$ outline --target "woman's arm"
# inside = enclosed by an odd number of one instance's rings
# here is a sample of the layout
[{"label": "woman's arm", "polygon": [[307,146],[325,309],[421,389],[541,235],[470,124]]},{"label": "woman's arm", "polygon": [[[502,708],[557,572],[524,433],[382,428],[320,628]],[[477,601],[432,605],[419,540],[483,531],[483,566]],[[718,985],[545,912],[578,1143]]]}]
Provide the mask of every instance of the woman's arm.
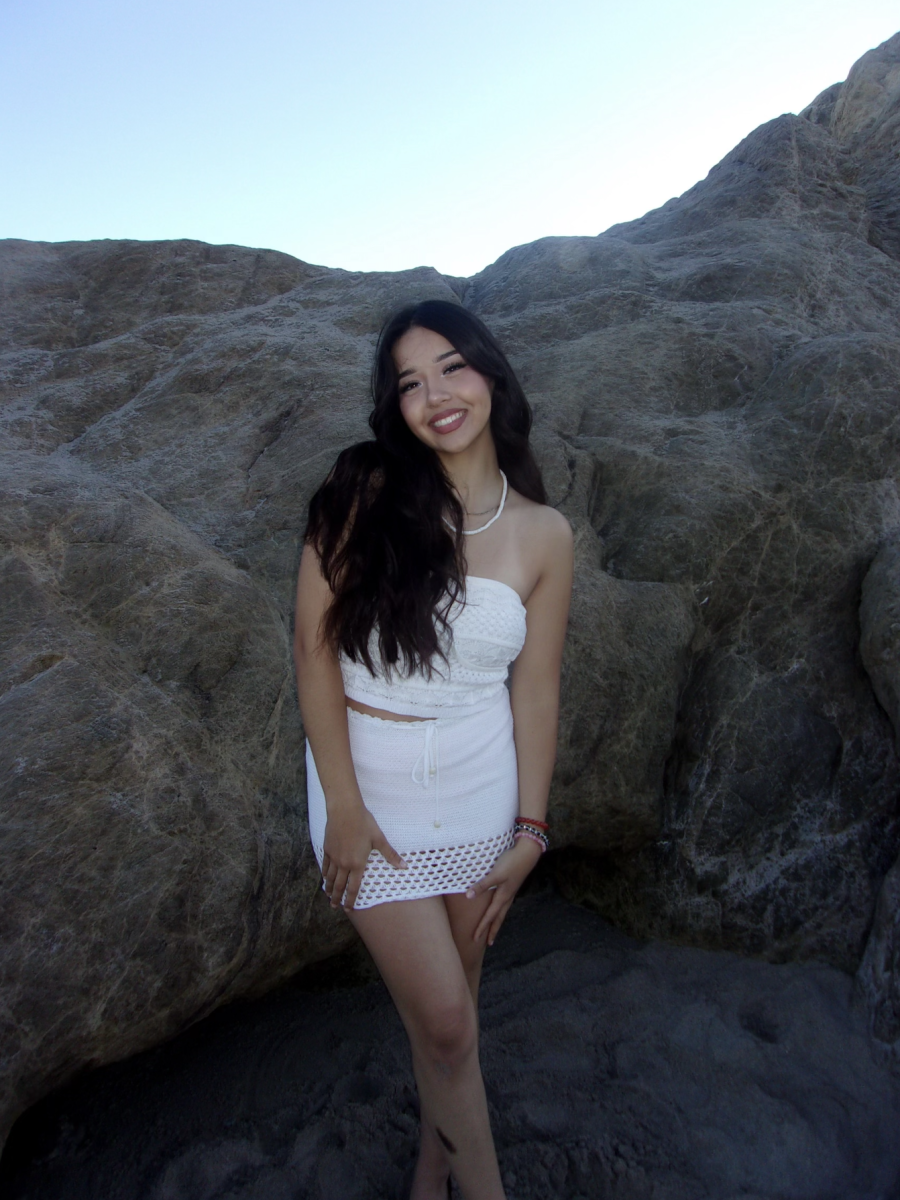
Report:
[{"label": "woman's arm", "polygon": [[[510,700],[513,714],[519,789],[519,815],[544,820],[556,754],[559,710],[560,669],[571,595],[573,571],[573,537],[568,521],[552,509],[541,511],[543,527],[540,531],[541,568],[538,580],[526,603],[527,631],[525,645],[513,665]],[[488,943],[492,944],[519,887],[540,858],[540,847],[524,837],[500,857],[491,872],[466,894],[473,896],[494,887],[494,898],[474,933],[477,939],[486,931]]]},{"label": "woman's arm", "polygon": [[512,669],[511,695],[519,784],[519,815],[540,820],[545,818],[550,785],[556,757],[559,711],[560,670],[570,604],[573,573],[573,542],[571,528],[565,518],[550,509],[554,518],[552,534],[548,539],[543,572],[526,604],[528,630],[525,644]]},{"label": "woman's arm", "polygon": [[377,849],[395,868],[406,866],[398,853],[390,846],[363,801],[352,764],[343,681],[336,654],[322,639],[322,619],[333,596],[321,572],[315,549],[307,544],[303,550],[298,578],[295,618],[294,655],[301,715],[326,800],[327,817],[322,871],[332,907],[339,907],[346,888],[346,908],[353,908],[370,850]]}]

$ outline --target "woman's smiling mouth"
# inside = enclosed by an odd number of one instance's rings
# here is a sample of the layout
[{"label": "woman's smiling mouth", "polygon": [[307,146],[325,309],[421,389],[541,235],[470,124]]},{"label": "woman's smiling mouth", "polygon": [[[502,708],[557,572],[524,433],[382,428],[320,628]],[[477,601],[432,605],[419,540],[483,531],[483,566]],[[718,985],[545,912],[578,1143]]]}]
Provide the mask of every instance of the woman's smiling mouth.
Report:
[{"label": "woman's smiling mouth", "polygon": [[437,432],[443,434],[454,431],[460,427],[467,415],[466,410],[457,410],[434,418],[429,422],[429,426]]}]

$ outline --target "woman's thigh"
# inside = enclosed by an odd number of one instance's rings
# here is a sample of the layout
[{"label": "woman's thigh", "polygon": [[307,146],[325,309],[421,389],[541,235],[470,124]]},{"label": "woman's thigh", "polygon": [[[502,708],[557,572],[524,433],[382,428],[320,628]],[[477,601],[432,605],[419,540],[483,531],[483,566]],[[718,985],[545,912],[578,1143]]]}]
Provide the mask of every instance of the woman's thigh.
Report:
[{"label": "woman's thigh", "polygon": [[390,992],[411,1038],[439,1036],[444,1029],[449,1037],[454,1028],[468,1024],[475,1016],[470,977],[470,957],[460,953],[444,896],[424,899],[388,902],[360,910],[348,910],[348,916],[370,952]]},{"label": "woman's thigh", "polygon": [[488,891],[469,901],[464,894],[448,894],[443,897],[450,925],[452,936],[471,990],[476,997],[486,945],[486,934],[482,933],[476,941],[473,936],[479,922],[493,899],[493,891]]}]

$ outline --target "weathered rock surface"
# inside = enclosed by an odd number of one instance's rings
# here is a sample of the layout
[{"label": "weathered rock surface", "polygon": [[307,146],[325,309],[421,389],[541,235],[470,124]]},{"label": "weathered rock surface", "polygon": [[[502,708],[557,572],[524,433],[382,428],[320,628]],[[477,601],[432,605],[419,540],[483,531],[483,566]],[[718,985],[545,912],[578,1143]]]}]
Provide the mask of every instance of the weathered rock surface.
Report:
[{"label": "weathered rock surface", "polygon": [[[900,1082],[871,1058],[864,1015],[852,1011],[848,976],[817,964],[769,965],[728,954],[634,943],[588,913],[545,896],[519,900],[489,959],[482,995],[483,1067],[509,1200],[736,1200],[737,1196],[769,1200],[863,1200],[894,1195],[900,1178]],[[405,1035],[383,986],[373,985],[312,995],[294,984],[259,1002],[231,1006],[169,1045],[132,1061],[95,1073],[30,1112],[13,1134],[0,1173],[0,1186],[8,1200],[368,1200],[405,1196],[415,1147],[416,1110]]]},{"label": "weathered rock surface", "polygon": [[315,886],[296,781],[301,748],[284,625],[272,601],[243,574],[144,494],[112,484],[71,458],[38,459],[22,452],[2,459],[0,507],[3,642],[11,648],[0,673],[0,773],[3,803],[3,899],[0,928],[3,950],[2,1103],[16,1108],[82,1063],[133,1051],[136,1029],[144,1045],[166,1036],[246,986],[248,977],[285,974],[312,954],[329,952],[336,937],[324,910],[311,904]]},{"label": "weathered rock surface", "polygon": [[900,260],[900,157],[896,151],[900,140],[900,38],[895,36],[862,57],[853,67],[845,82],[825,90],[803,114],[827,128],[839,142],[851,151],[858,166],[857,181],[865,190],[872,227],[870,236],[873,243]]},{"label": "weathered rock surface", "polygon": [[[897,35],[800,117],[784,116],[756,130],[687,194],[598,238],[552,238],[512,250],[471,281],[444,279],[432,270],[370,275],[312,267],[280,254],[190,243],[0,244],[0,426],[4,443],[0,751],[4,757],[3,888],[5,1119],[77,1069],[153,1045],[227,998],[261,990],[345,943],[346,928],[323,912],[305,839],[301,738],[290,676],[289,625],[305,503],[340,446],[367,434],[366,381],[375,330],[395,305],[429,295],[461,300],[489,322],[506,346],[537,409],[536,439],[552,497],[577,529],[577,583],[564,679],[560,758],[551,804],[564,887],[633,931],[856,969],[863,953],[880,886],[897,853],[900,767],[889,720],[860,661],[860,586],[880,546],[900,525],[896,407],[900,386],[900,264],[893,255],[897,198],[895,115]],[[894,984],[890,965],[870,996],[876,1007]]]},{"label": "weathered rock surface", "polygon": [[900,540],[894,538],[885,542],[874,559],[863,581],[860,611],[860,653],[879,702],[892,721],[896,737],[900,742]]},{"label": "weathered rock surface", "polygon": [[[860,616],[861,634],[860,649],[862,659],[880,703],[891,719],[897,740],[900,744],[900,542],[896,538],[887,541],[876,556],[863,582]],[[900,862],[899,858],[886,877],[879,896],[872,928],[857,978],[871,1014],[872,1030],[878,1040],[890,1050],[891,1057],[900,1063]]]},{"label": "weathered rock surface", "polygon": [[896,1065],[900,1065],[900,859],[887,874],[879,895],[872,929],[858,974],[858,984],[870,1015],[870,1027],[880,1047]]},{"label": "weathered rock surface", "polygon": [[[691,648],[691,668],[667,762],[657,837],[636,853],[608,855],[569,889],[636,931],[736,946],[777,957],[814,954],[851,969],[857,965],[871,920],[874,896],[896,847],[897,762],[887,722],[858,663],[858,596],[863,573],[886,533],[898,525],[896,399],[900,385],[897,264],[869,243],[865,192],[851,185],[853,162],[831,136],[807,120],[784,116],[755,132],[690,192],[647,217],[594,239],[551,239],[511,251],[473,281],[465,297],[511,344],[537,409],[551,460],[567,462],[569,479],[591,474],[588,506],[562,502],[577,527],[594,529],[602,567],[617,579],[691,589],[701,614]],[[599,715],[616,710],[609,701],[591,704],[582,691],[576,705]]]}]

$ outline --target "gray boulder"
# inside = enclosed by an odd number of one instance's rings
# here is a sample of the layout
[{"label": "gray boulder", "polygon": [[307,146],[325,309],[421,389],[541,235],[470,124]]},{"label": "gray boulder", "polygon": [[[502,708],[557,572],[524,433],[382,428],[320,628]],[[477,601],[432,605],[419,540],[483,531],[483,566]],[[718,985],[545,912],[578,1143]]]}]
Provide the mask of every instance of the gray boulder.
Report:
[{"label": "gray boulder", "polygon": [[900,139],[900,37],[895,36],[862,57],[853,67],[844,83],[834,85],[821,94],[802,115],[827,128],[839,142],[851,152],[857,167],[856,181],[865,189],[871,225],[870,237],[873,243],[895,258],[900,258],[900,158],[896,152]]},{"label": "gray boulder", "polygon": [[900,741],[900,539],[895,537],[885,542],[875,557],[863,580],[860,610],[860,654],[878,700],[890,719],[896,738]]},{"label": "gray boulder", "polygon": [[891,254],[893,161],[883,157],[898,36],[861,61],[836,124],[843,88],[803,117],[783,116],[754,132],[682,198],[596,238],[552,238],[514,249],[470,281],[443,278],[430,269],[371,275],[309,266],[285,255],[189,242],[0,243],[0,424],[3,442],[0,752],[4,757],[4,1115],[0,1124],[83,1065],[119,1058],[172,1034],[226,999],[259,991],[346,944],[348,928],[324,907],[306,841],[302,744],[288,653],[292,600],[306,502],[340,447],[367,434],[366,381],[376,328],[398,303],[431,295],[458,300],[485,317],[507,348],[536,407],[536,441],[552,498],[576,528],[577,580],[564,674],[560,759],[551,799],[559,885],[631,930],[780,958],[814,957],[851,971],[859,966],[882,881],[897,854],[900,772],[891,727],[859,659],[859,587],[878,548],[898,526],[896,400],[900,383],[900,265]]},{"label": "gray boulder", "polygon": [[[861,633],[860,652],[879,702],[890,717],[896,738],[900,741],[900,542],[895,537],[884,544],[876,556],[863,582],[860,616]],[[900,1061],[900,863],[899,859],[886,876],[877,902],[872,929],[858,975],[858,982],[870,1013],[873,1033],[895,1060]]]},{"label": "gray boulder", "polygon": [[316,888],[302,799],[296,788],[303,744],[290,673],[287,632],[272,601],[245,575],[143,493],[123,490],[68,457],[40,458],[22,452],[3,457],[0,490],[3,662],[0,677],[0,772],[3,813],[3,900],[0,917],[3,952],[2,1109],[13,1114],[83,1064],[108,1060],[159,1041],[259,980],[273,981],[314,956],[329,953],[346,934],[313,899]]},{"label": "gray boulder", "polygon": [[[561,504],[578,528],[591,527],[601,568],[619,581],[691,590],[699,615],[676,725],[656,792],[657,835],[636,852],[606,839],[603,856],[584,855],[585,842],[562,859],[559,879],[568,896],[589,902],[632,931],[739,949],[775,958],[818,957],[853,971],[861,959],[879,883],[893,860],[897,842],[898,766],[889,728],[858,658],[858,605],[861,580],[882,539],[898,526],[896,404],[900,383],[900,274],[893,259],[871,243],[868,194],[854,184],[857,162],[820,124],[786,115],[757,130],[691,191],[644,218],[594,239],[550,239],[511,251],[473,281],[464,296],[512,345],[554,455],[594,481]],[[616,712],[613,687],[599,711]]]}]

